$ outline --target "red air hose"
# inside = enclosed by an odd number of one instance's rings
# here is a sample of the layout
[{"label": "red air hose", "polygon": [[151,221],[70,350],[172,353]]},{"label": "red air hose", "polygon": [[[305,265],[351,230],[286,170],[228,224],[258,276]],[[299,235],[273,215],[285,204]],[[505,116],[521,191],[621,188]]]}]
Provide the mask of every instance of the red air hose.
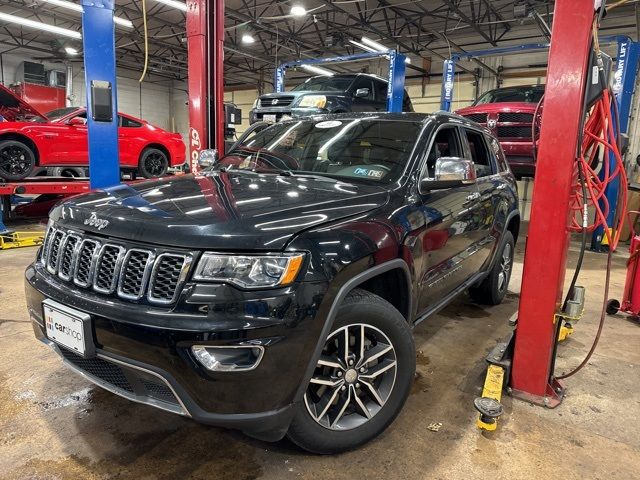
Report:
[{"label": "red air hose", "polygon": [[[599,226],[603,227],[610,249],[615,250],[619,241],[627,207],[627,181],[625,167],[618,147],[611,110],[612,99],[608,90],[604,90],[602,97],[594,105],[585,124],[581,153],[576,164],[576,172],[574,176],[574,191],[571,203],[571,207],[574,214],[571,220],[570,231],[580,231],[584,228],[591,232]],[[609,225],[607,219],[610,209],[605,192],[608,185],[619,178],[620,191],[617,220],[614,225]],[[587,194],[587,204],[595,209],[595,220],[591,223],[585,222],[583,191],[577,169],[582,166]],[[602,159],[601,168],[604,173],[602,180],[598,175],[598,158]],[[610,171],[611,153],[615,164],[614,169]]]},{"label": "red air hose", "polygon": [[[571,206],[573,213],[572,223],[569,228],[574,231],[592,231],[599,226],[603,227],[609,246],[605,278],[604,297],[597,333],[587,355],[579,365],[569,372],[556,377],[562,379],[572,376],[583,368],[588,363],[598,344],[604,324],[610,279],[612,255],[619,241],[627,210],[627,181],[625,167],[618,146],[618,131],[614,133],[612,107],[617,118],[617,106],[609,91],[605,90],[601,98],[595,103],[585,124],[581,153],[576,163],[575,185]],[[607,185],[619,177],[620,183],[617,210],[618,219],[611,230],[607,220],[610,208],[605,192]],[[594,206],[596,214],[593,223],[589,224],[588,217],[588,210],[585,204]],[[602,159],[603,179],[598,178],[597,168],[599,155]],[[615,168],[610,172],[610,154],[612,154]],[[581,223],[576,218],[578,212]],[[603,204],[601,208],[599,201]]]}]

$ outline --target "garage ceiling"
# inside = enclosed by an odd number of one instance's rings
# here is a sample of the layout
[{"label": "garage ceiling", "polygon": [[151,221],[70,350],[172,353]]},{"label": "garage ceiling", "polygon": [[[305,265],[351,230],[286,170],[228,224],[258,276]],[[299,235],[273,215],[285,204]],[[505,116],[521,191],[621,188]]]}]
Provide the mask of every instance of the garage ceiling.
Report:
[{"label": "garage ceiling", "polygon": [[[256,86],[260,81],[270,85],[275,64],[287,60],[360,52],[349,40],[359,41],[364,35],[391,48],[396,47],[411,58],[408,75],[425,75],[422,58],[430,57],[437,63],[452,52],[546,41],[542,22],[552,23],[553,1],[528,1],[530,13],[523,18],[517,18],[513,1],[499,0],[438,0],[434,1],[402,0],[226,0],[225,79],[227,87]],[[185,12],[154,0],[146,0],[148,19],[150,66],[150,80],[160,82],[171,79],[182,80],[186,78]],[[45,61],[80,61],[80,57],[70,58],[64,49],[68,46],[81,49],[80,41],[10,23],[1,23],[0,28],[0,53],[18,53]],[[116,15],[131,21],[134,28],[116,26],[117,61],[120,68],[140,72],[144,56],[142,0],[121,0],[116,2]],[[80,13],[42,0],[0,0],[0,12],[80,31]],[[635,36],[637,0],[628,2],[610,12],[603,25],[603,34],[629,34]],[[302,17],[292,17],[289,11],[294,4],[304,6],[308,13]],[[341,64],[331,67],[336,71],[356,71],[362,66]],[[481,60],[463,65],[464,69],[488,68]],[[243,44],[240,38],[248,33],[256,40],[251,45]]]}]

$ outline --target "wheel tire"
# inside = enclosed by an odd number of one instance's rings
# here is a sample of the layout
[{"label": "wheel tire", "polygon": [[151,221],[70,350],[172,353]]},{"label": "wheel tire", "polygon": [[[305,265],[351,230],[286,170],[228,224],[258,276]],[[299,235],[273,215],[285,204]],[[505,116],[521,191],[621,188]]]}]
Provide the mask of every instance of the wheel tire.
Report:
[{"label": "wheel tire", "polygon": [[488,276],[479,284],[469,289],[469,293],[473,300],[480,304],[491,305],[497,305],[502,302],[506,294],[512,270],[514,250],[514,241],[511,231],[506,231],[503,235],[495,262]]},{"label": "wheel tire", "polygon": [[[329,378],[342,379],[342,385],[332,389],[310,382],[302,402],[296,403],[294,416],[287,435],[290,440],[303,449],[318,454],[331,454],[353,449],[375,438],[389,426],[401,410],[409,394],[416,368],[415,351],[411,330],[405,318],[389,303],[377,295],[356,288],[345,299],[340,307],[323,351],[323,362],[327,359],[332,348],[335,354],[344,357],[340,342],[333,334],[338,334],[342,339],[345,329],[353,339],[354,367],[349,367],[346,361],[339,360],[343,366],[339,369],[332,366],[317,366],[313,378],[323,375],[329,370]],[[332,402],[321,403],[322,399],[334,398],[334,405],[327,409],[327,415],[318,415],[318,421],[310,411],[318,406],[327,405]],[[352,393],[358,397],[371,416],[367,419],[357,403],[355,397],[343,411],[345,401]],[[369,360],[361,365],[358,358],[360,344],[366,344]],[[376,402],[374,397],[365,386],[369,381],[382,403]],[[369,358],[375,353],[387,349],[389,345],[394,348],[375,359]],[[368,343],[359,341],[357,335],[364,330]],[[334,414],[335,425],[332,429],[330,413]],[[386,368],[374,377],[377,368]],[[324,388],[325,396],[316,395]],[[395,367],[389,367],[395,358]],[[337,416],[342,409],[344,416]],[[326,420],[327,426],[319,423]],[[349,424],[345,428],[341,423]]]},{"label": "wheel tire", "polygon": [[164,176],[168,170],[169,162],[167,154],[161,150],[156,148],[145,148],[140,156],[138,172],[146,178],[158,178]]},{"label": "wheel tire", "polygon": [[620,309],[620,305],[621,306],[619,301],[615,299],[611,299],[607,301],[606,309],[606,313],[609,315],[614,315],[618,313]]},{"label": "wheel tire", "polygon": [[0,176],[6,180],[11,181],[21,180],[29,176],[33,171],[36,166],[36,159],[35,154],[29,146],[22,142],[15,140],[5,140],[0,142]]},{"label": "wheel tire", "polygon": [[47,169],[47,176],[58,177],[79,178],[88,177],[88,169],[83,167],[51,167]]}]

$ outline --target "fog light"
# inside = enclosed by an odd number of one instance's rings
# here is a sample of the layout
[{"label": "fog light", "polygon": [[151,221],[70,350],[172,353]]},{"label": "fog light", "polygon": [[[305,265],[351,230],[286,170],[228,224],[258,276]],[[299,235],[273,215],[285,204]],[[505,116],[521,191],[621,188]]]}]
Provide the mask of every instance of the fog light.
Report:
[{"label": "fog light", "polygon": [[214,346],[193,345],[191,349],[196,359],[207,369],[213,371],[227,372],[232,371],[248,371],[254,369],[259,365],[264,353],[264,347],[255,345],[227,346],[222,347]]}]

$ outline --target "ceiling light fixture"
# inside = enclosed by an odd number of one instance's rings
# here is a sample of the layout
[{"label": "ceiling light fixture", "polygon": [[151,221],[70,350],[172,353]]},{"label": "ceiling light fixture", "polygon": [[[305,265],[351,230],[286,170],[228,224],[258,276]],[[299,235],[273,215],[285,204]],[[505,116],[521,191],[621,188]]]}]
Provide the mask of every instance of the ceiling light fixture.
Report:
[{"label": "ceiling light fixture", "polygon": [[299,5],[293,5],[290,11],[290,15],[294,16],[299,17],[306,15],[307,11],[306,10],[303,6]]},{"label": "ceiling light fixture", "polygon": [[388,52],[390,49],[379,43],[373,40],[363,36],[361,39],[361,42],[366,45],[382,53]]},{"label": "ceiling light fixture", "polygon": [[244,33],[241,38],[241,42],[244,44],[252,44],[255,42],[255,38],[250,34],[248,33]]},{"label": "ceiling light fixture", "polygon": [[79,53],[77,49],[69,46],[65,47],[65,52],[70,55],[76,55]]},{"label": "ceiling light fixture", "polygon": [[174,8],[185,12],[187,11],[187,7],[186,3],[174,0],[155,0],[158,2]]},{"label": "ceiling light fixture", "polygon": [[[81,13],[83,10],[82,5],[70,1],[64,0],[41,0],[47,3]],[[113,19],[115,24],[125,27],[129,28],[133,28],[133,23],[129,20],[118,16],[114,16]]]},{"label": "ceiling light fixture", "polygon": [[350,43],[368,52],[375,53],[379,53],[378,50],[375,49],[361,43],[354,40],[349,40]]},{"label": "ceiling light fixture", "polygon": [[310,72],[315,73],[319,75],[330,76],[332,76],[336,73],[326,69],[322,68],[311,65],[301,65],[301,69],[302,68]]},{"label": "ceiling light fixture", "polygon": [[0,20],[10,23],[18,24],[26,27],[45,31],[63,36],[77,39],[81,39],[81,34],[80,32],[32,20],[0,12]]}]

